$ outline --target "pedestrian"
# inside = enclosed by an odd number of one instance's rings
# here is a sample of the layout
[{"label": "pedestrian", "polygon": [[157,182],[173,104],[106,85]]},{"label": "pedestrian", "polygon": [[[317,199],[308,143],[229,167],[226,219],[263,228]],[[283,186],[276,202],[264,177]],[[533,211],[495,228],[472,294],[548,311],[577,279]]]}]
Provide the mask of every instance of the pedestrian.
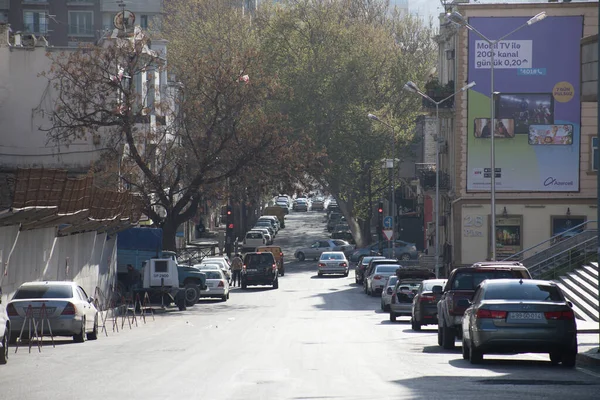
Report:
[{"label": "pedestrian", "polygon": [[232,260],[231,265],[233,275],[232,282],[232,286],[236,287],[235,286],[237,280],[237,286],[240,287],[241,285],[241,274],[243,263],[243,261],[239,253],[236,253]]}]

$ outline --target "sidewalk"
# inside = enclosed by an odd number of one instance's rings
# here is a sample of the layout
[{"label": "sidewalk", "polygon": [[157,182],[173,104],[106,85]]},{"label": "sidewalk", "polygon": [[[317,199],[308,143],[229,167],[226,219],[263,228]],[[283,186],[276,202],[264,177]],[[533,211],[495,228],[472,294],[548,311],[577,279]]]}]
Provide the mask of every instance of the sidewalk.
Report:
[{"label": "sidewalk", "polygon": [[578,335],[578,349],[577,364],[580,366],[600,366],[600,354],[599,349],[600,336],[599,334],[599,322],[577,320]]}]

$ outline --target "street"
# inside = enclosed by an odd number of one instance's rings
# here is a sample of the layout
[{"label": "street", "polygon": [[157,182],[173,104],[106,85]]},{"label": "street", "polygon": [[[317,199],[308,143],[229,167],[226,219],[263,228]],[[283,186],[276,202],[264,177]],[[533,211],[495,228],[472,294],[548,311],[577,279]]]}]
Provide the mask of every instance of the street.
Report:
[{"label": "street", "polygon": [[204,300],[182,313],[174,308],[143,321],[138,317],[138,326],[113,332],[111,324],[107,324],[108,336],[102,332],[98,340],[77,344],[59,337],[54,348],[47,342],[40,353],[36,348],[21,347],[16,354],[11,350],[9,363],[0,369],[0,399],[10,399],[316,399],[552,399],[556,398],[587,399],[597,398],[600,384],[600,372],[552,367],[547,355],[486,356],[482,365],[473,366],[461,358],[460,343],[455,350],[445,351],[436,345],[436,326],[424,327],[423,332],[412,332],[408,317],[391,324],[387,314],[379,311],[380,299],[366,296],[354,282],[354,276],[316,278],[316,261],[299,262],[292,257],[295,248],[307,245],[314,239],[327,237],[323,223],[324,212],[289,213],[286,219],[286,228],[279,232],[274,243],[283,247],[286,257],[286,274],[281,278],[278,291],[267,287],[252,287],[245,291],[235,288],[227,302]]}]

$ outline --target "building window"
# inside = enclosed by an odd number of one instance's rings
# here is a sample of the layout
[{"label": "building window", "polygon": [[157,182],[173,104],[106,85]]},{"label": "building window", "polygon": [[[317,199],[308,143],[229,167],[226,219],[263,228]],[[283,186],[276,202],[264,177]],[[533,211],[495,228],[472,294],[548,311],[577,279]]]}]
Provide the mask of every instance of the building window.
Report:
[{"label": "building window", "polygon": [[143,29],[147,29],[148,27],[148,15],[141,15],[140,18],[140,27]]},{"label": "building window", "polygon": [[48,21],[45,12],[31,11],[24,11],[24,30],[30,32],[40,34],[47,34],[48,30]]},{"label": "building window", "polygon": [[598,171],[599,165],[599,157],[600,153],[598,151],[598,137],[592,137],[592,142],[591,140],[592,145],[592,149],[591,153],[592,157],[592,170],[594,171]]},{"label": "building window", "polygon": [[69,34],[72,35],[89,36],[93,35],[93,12],[89,11],[69,11]]}]

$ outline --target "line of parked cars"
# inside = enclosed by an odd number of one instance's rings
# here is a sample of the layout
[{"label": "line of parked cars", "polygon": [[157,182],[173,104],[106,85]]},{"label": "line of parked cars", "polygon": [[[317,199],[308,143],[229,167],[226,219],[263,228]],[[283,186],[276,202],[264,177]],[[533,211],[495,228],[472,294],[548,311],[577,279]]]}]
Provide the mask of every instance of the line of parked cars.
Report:
[{"label": "line of parked cars", "polygon": [[389,314],[390,321],[394,322],[399,317],[410,317],[411,327],[415,332],[427,325],[437,325],[438,343],[444,349],[454,349],[456,339],[462,341],[462,357],[474,364],[481,363],[485,354],[548,353],[552,364],[561,364],[566,367],[575,367],[577,352],[577,333],[575,316],[571,303],[566,300],[559,286],[551,281],[533,279],[525,266],[518,262],[482,262],[452,270],[447,279],[436,279],[434,274],[429,270],[418,267],[405,267],[397,260],[378,255],[362,256],[355,267],[355,282],[361,285],[366,294],[381,297],[381,309]]}]

